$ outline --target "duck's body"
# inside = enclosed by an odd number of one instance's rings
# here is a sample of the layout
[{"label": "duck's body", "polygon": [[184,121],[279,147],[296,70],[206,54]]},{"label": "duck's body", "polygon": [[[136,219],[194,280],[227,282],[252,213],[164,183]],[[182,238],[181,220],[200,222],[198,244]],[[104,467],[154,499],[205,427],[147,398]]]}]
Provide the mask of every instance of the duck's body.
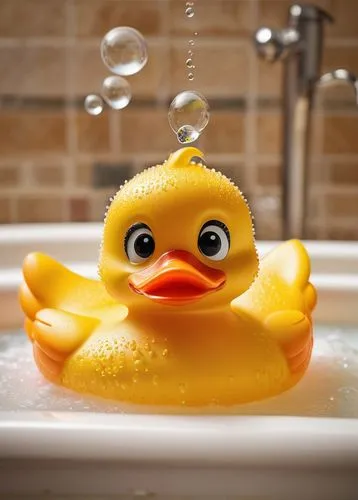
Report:
[{"label": "duck's body", "polygon": [[[315,303],[314,289],[309,283],[309,259],[302,245],[295,241],[285,243],[262,261],[259,275],[251,286],[257,272],[257,258],[252,237],[250,215],[239,191],[219,174],[203,172],[204,167],[190,166],[189,179],[182,177],[178,161],[185,165],[199,152],[190,147],[172,156],[172,165],[158,167],[157,184],[150,178],[131,186],[119,198],[121,203],[110,210],[107,218],[100,267],[102,281],[88,280],[75,275],[47,256],[32,254],[26,260],[24,266],[25,283],[21,292],[21,303],[27,315],[27,330],[34,344],[35,358],[40,369],[47,378],[79,392],[91,393],[108,398],[145,404],[178,405],[236,404],[257,400],[277,394],[295,385],[307,368],[312,348],[311,313]],[[199,233],[199,252],[186,241],[194,224],[193,232]],[[150,213],[144,214],[144,201],[155,190],[157,204],[150,205]],[[238,219],[242,238],[235,236],[230,219],[231,215]],[[158,220],[167,225],[165,234],[160,241]],[[211,245],[212,237],[223,238],[215,250]],[[144,257],[148,244],[152,244],[151,256]],[[220,182],[215,192],[211,183],[213,179]],[[168,224],[168,220],[175,212],[176,223]],[[201,205],[209,194],[208,208]],[[46,286],[49,277],[53,279],[49,290]],[[133,229],[129,230],[123,242],[123,235],[130,225]],[[185,188],[184,195],[179,188],[183,183]],[[149,239],[155,236],[155,246]],[[136,224],[144,219],[146,224]],[[228,240],[226,245],[224,229]]]}]

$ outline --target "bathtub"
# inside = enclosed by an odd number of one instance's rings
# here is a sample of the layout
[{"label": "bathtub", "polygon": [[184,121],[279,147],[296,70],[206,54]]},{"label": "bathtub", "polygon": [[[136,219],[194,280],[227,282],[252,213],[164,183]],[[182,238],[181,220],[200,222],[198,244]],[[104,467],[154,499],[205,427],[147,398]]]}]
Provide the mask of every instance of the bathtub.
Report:
[{"label": "bathtub", "polygon": [[[97,498],[127,498],[131,496],[153,496],[160,499],[171,495],[244,499],[245,498],[351,500],[358,498],[358,418],[332,418],[270,415],[197,415],[130,413],[113,414],[73,411],[2,411],[0,402],[0,494],[17,496],[32,495],[35,499],[48,498],[77,498],[81,495]],[[95,278],[101,228],[99,224],[44,225],[0,226],[0,331],[18,328],[23,319],[17,303],[17,288],[21,280],[20,262],[29,251],[38,250],[48,253],[82,274]],[[312,259],[312,280],[319,291],[319,303],[315,315],[315,322],[333,325],[358,325],[358,243],[338,242],[309,242],[305,243]],[[269,251],[277,242],[258,242],[260,256]]]}]

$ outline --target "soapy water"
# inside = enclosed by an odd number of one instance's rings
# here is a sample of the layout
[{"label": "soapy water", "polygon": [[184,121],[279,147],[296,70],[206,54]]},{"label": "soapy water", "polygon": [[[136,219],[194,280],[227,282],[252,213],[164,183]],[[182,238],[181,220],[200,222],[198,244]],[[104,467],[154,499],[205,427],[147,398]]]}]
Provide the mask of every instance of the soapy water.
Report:
[{"label": "soapy water", "polygon": [[102,113],[104,105],[103,100],[100,95],[94,94],[90,94],[85,98],[84,105],[85,109],[87,113],[93,116],[96,116]]},{"label": "soapy water", "polygon": [[108,32],[103,38],[101,44],[101,56],[104,63],[111,72],[117,75],[126,76],[133,75],[139,72],[147,63],[148,57],[147,45],[145,39],[141,33],[135,29],[130,27],[116,27]]},{"label": "soapy water", "polygon": [[113,109],[117,110],[125,108],[129,103],[132,97],[130,84],[123,78],[119,76],[112,76],[105,78],[102,84],[102,89],[101,94],[108,105]]},{"label": "soapy water", "polygon": [[168,117],[169,122],[172,129],[177,136],[179,143],[189,143],[195,141],[208,124],[210,116],[209,111],[209,105],[205,97],[197,91],[185,91],[178,94],[173,100],[169,108]]},{"label": "soapy water", "polygon": [[[84,396],[54,385],[44,379],[36,367],[33,358],[31,345],[25,334],[21,331],[0,334],[0,410],[21,411],[25,410],[40,411],[61,411],[123,413],[197,413],[247,415],[278,415],[358,418],[358,327],[339,327],[317,325],[315,329],[315,344],[312,361],[304,378],[292,389],[276,397],[260,402],[226,408],[215,405],[204,408],[190,408],[183,406],[176,408],[144,407],[110,401],[90,396]],[[184,395],[185,389],[183,384],[179,389]]]}]

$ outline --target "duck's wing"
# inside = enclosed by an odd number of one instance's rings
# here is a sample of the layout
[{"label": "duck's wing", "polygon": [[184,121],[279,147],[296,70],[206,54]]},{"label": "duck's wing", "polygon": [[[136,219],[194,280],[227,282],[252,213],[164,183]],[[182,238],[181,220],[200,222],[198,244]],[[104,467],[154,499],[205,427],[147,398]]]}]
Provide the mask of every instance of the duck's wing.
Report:
[{"label": "duck's wing", "polygon": [[306,250],[302,243],[297,240],[290,240],[278,246],[261,260],[258,276],[250,288],[244,293],[232,301],[231,306],[233,311],[240,316],[244,317],[248,316],[263,323],[273,313],[292,310],[300,312],[310,317],[316,303],[316,292],[314,286],[309,282],[310,274],[310,260]]},{"label": "duck's wing", "polygon": [[54,382],[58,381],[64,364],[69,355],[73,352],[87,339],[102,320],[110,319],[120,321],[127,315],[127,308],[115,302],[109,295],[101,282],[81,277],[50,257],[40,253],[32,253],[26,257],[23,266],[24,281],[20,288],[20,303],[26,316],[25,323],[25,329],[30,339],[33,343],[34,355],[38,367],[46,377]]},{"label": "duck's wing", "polygon": [[292,373],[303,374],[309,363],[313,344],[311,315],[316,303],[316,292],[314,286],[309,282],[310,272],[310,262],[308,254],[300,241],[296,240],[290,240],[280,245],[266,256],[260,263],[260,270],[257,278],[249,290],[234,300],[231,304],[233,311],[243,319],[257,323],[258,329],[264,332],[279,344],[287,360],[288,367]]},{"label": "duck's wing", "polygon": [[85,278],[73,272],[49,256],[39,253],[31,253],[25,259],[23,265],[23,270],[24,282],[20,288],[20,301],[25,313],[28,317],[33,318],[40,309],[48,308],[57,309],[76,314],[97,318],[100,310],[113,306],[118,306],[126,310],[125,306],[119,305],[107,292],[102,282],[96,280]]}]

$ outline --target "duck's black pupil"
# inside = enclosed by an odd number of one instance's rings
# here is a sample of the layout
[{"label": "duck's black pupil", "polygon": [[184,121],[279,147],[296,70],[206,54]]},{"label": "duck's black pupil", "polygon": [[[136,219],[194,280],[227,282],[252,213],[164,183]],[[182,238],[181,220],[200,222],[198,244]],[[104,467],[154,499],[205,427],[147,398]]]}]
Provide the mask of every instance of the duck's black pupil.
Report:
[{"label": "duck's black pupil", "polygon": [[134,243],[134,249],[137,255],[141,257],[142,258],[148,258],[154,251],[155,244],[152,236],[148,234],[144,233],[139,235],[136,239]]},{"label": "duck's black pupil", "polygon": [[203,254],[209,257],[216,255],[220,251],[221,247],[221,240],[218,234],[212,231],[208,231],[204,233],[199,237],[199,247]]}]

